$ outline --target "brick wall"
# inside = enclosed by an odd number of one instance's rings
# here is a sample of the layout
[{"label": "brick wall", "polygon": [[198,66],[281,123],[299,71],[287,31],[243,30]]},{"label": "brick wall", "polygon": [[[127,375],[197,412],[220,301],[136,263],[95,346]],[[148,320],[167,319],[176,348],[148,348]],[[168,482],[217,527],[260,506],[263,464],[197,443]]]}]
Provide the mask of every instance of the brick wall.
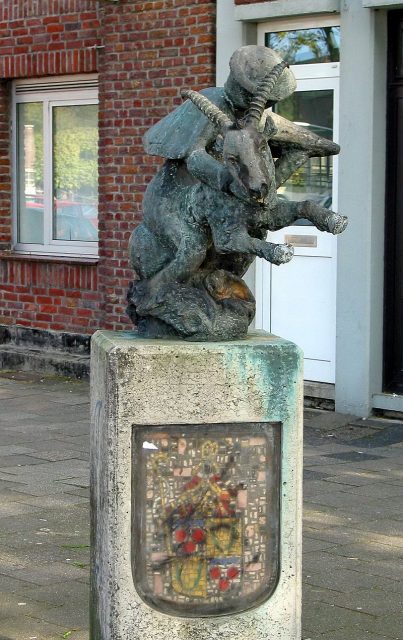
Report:
[{"label": "brick wall", "polygon": [[144,154],[141,139],[147,128],[169,112],[176,105],[181,103],[180,90],[183,86],[198,88],[215,85],[215,2],[204,0],[155,0],[147,2],[121,0],[116,5],[104,2],[100,6],[100,17],[104,48],[99,57],[100,89],[100,208],[101,267],[99,273],[104,309],[104,323],[107,328],[116,329],[126,328],[128,321],[124,313],[126,288],[132,274],[127,262],[127,245],[132,228],[141,218],[141,201],[147,184],[154,174],[160,161]]},{"label": "brick wall", "polygon": [[89,72],[96,70],[96,51],[95,46],[98,42],[98,32],[97,3],[93,0],[2,0],[0,7],[0,78],[13,78]]},{"label": "brick wall", "polygon": [[[17,324],[39,328],[90,333],[99,327],[121,329],[131,326],[124,312],[127,285],[133,275],[128,265],[127,246],[131,230],[141,219],[141,200],[147,184],[159,166],[160,160],[144,155],[141,139],[146,129],[180,103],[180,89],[185,85],[198,89],[215,83],[215,2],[206,0],[156,0],[145,2],[121,0],[117,3],[91,0],[4,0],[0,5],[0,186],[4,187],[0,195],[0,324]],[[61,259],[46,260],[17,256],[11,252],[11,201],[9,156],[10,146],[8,105],[10,88],[7,80],[14,78],[91,72],[99,71],[100,148],[99,153],[99,263],[93,264]]]},{"label": "brick wall", "polygon": [[36,260],[0,260],[1,299],[0,324],[17,324],[23,326],[82,333],[90,333],[98,328],[99,295],[97,285],[97,269],[90,265],[67,263],[55,263]]},{"label": "brick wall", "polygon": [[99,24],[97,14],[97,3],[92,0],[2,0],[0,7],[0,246],[2,252],[0,263],[0,324],[13,324],[48,329],[89,333],[98,328],[100,321],[100,308],[96,264],[78,264],[73,261],[37,259],[12,255],[11,245],[10,126],[9,102],[11,84],[8,79],[93,72],[97,69],[95,44],[99,44]]}]

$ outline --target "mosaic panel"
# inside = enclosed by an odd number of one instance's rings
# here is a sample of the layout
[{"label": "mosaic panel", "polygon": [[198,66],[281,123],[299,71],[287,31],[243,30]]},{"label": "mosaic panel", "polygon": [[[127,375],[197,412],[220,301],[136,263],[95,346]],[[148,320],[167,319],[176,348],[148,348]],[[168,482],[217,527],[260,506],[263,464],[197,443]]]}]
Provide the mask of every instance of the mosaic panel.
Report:
[{"label": "mosaic panel", "polygon": [[223,615],[248,609],[267,599],[275,589],[279,568],[280,427],[280,423],[250,423],[244,424],[171,426],[167,427],[133,427],[133,573],[137,592],[147,603],[166,613],[185,616]]}]

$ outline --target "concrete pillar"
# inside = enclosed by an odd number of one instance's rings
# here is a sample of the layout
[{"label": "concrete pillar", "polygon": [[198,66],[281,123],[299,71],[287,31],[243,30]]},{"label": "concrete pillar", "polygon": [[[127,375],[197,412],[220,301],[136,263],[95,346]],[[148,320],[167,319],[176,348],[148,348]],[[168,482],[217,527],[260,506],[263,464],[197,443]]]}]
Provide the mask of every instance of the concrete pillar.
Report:
[{"label": "concrete pillar", "polygon": [[236,49],[244,44],[243,37],[243,24],[234,19],[234,5],[233,0],[217,0],[217,7],[216,30],[217,35],[216,46],[216,82],[217,86],[223,86],[229,74],[229,61],[232,54]]},{"label": "concrete pillar", "polygon": [[381,390],[382,358],[383,274],[385,154],[386,110],[386,12],[363,9],[362,0],[345,0],[341,5],[341,30],[340,139],[341,151],[339,167],[339,211],[349,217],[349,228],[338,238],[336,377],[336,410],[367,417],[371,409],[372,393]]},{"label": "concrete pillar", "polygon": [[91,640],[179,639],[184,640],[300,640],[301,565],[302,421],[302,354],[294,344],[261,332],[251,334],[246,340],[223,343],[188,343],[183,341],[145,340],[130,332],[115,333],[100,331],[92,339],[91,403],[92,573]]},{"label": "concrete pillar", "polygon": [[235,50],[242,46],[252,44],[256,44],[257,34],[257,26],[255,22],[244,22],[235,19],[235,9],[233,0],[217,0],[217,7],[216,30],[217,35],[216,48],[216,86],[223,86],[228,76],[229,70],[229,61],[231,56]]}]

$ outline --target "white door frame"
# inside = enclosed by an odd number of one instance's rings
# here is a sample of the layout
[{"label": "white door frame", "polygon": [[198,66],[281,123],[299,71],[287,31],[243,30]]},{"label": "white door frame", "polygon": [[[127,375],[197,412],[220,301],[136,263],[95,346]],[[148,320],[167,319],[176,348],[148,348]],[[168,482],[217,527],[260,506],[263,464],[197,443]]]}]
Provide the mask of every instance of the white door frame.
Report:
[{"label": "white door frame", "polygon": [[[334,114],[333,118],[334,140],[338,142],[339,132],[339,102],[340,62],[292,65],[291,68],[297,80],[297,91],[325,90],[329,89],[333,91],[334,101]],[[315,235],[318,240],[318,256],[332,258],[331,281],[329,286],[333,292],[330,315],[332,319],[332,325],[329,329],[331,344],[329,349],[330,363],[325,382],[334,382],[335,376],[335,364],[336,354],[335,350],[336,334],[336,285],[337,263],[337,239],[333,236],[319,231],[314,227],[304,227],[292,226],[287,230],[291,234]],[[267,331],[271,331],[272,264],[266,263],[261,259],[256,259],[255,264],[256,327]],[[288,30],[308,28],[316,26],[337,26],[340,22],[334,16],[325,20],[319,17],[288,21],[272,21],[258,25],[258,44],[264,44],[266,32],[277,30]],[[337,211],[338,203],[338,158],[336,155],[333,159],[332,200],[332,210]],[[295,256],[306,256],[310,254],[310,250],[303,247],[295,247]],[[282,242],[280,238],[273,238],[271,233],[272,241]]]}]

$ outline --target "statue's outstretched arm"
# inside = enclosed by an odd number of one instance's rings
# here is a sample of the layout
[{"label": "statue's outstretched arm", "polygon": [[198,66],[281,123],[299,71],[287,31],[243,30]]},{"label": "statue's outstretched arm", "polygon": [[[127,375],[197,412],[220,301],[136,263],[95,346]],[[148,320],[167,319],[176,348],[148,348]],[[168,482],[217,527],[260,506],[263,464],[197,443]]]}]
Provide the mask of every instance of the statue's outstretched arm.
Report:
[{"label": "statue's outstretched arm", "polygon": [[204,149],[197,149],[190,154],[186,161],[187,167],[189,172],[193,177],[215,190],[226,192],[228,189],[230,179],[230,175],[224,165],[214,158]]},{"label": "statue's outstretched arm", "polygon": [[277,188],[283,184],[287,179],[311,157],[324,157],[338,154],[340,150],[339,145],[331,140],[318,135],[312,132],[306,127],[297,124],[273,112],[264,112],[270,116],[276,126],[277,132],[271,137],[270,144],[274,157],[276,154],[276,149],[280,150],[280,155],[275,164],[276,174],[276,184]]},{"label": "statue's outstretched arm", "polygon": [[275,170],[276,188],[278,188],[287,181],[289,177],[309,159],[309,153],[300,150],[294,149],[286,152],[279,158],[275,161]]}]

